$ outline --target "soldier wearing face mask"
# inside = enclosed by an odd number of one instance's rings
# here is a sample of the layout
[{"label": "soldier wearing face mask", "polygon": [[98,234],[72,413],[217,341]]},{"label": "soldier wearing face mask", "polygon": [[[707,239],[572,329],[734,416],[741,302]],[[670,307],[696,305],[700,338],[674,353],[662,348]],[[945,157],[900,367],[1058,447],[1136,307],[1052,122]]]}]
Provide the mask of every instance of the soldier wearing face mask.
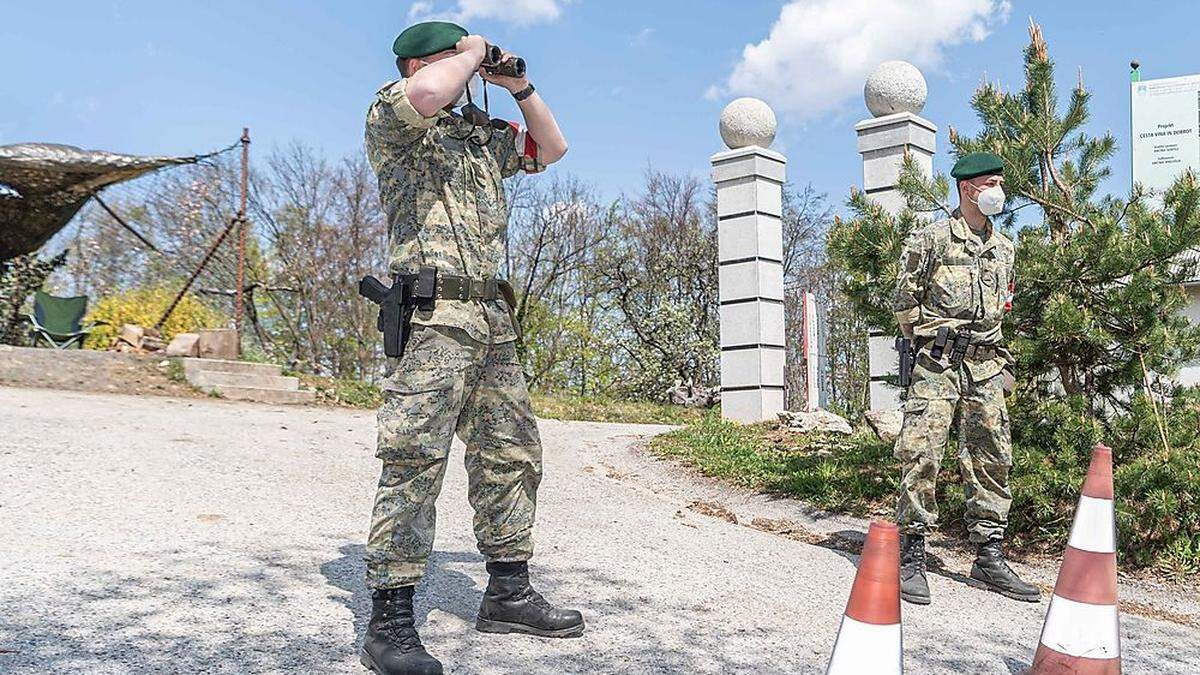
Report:
[{"label": "soldier wearing face mask", "polygon": [[914,340],[916,358],[905,400],[903,426],[894,451],[903,471],[897,518],[901,531],[901,596],[910,603],[929,604],[930,594],[925,572],[925,537],[937,523],[936,480],[954,420],[958,418],[959,461],[966,499],[966,519],[971,541],[979,547],[970,575],[973,583],[1017,600],[1039,602],[1039,589],[1021,580],[1006,564],[1001,546],[1011,502],[1008,477],[1012,461],[1009,421],[1004,395],[1011,389],[1013,358],[1004,347],[1001,326],[1005,312],[1012,307],[1014,249],[1010,240],[993,226],[990,217],[1002,212],[1005,202],[1002,158],[991,153],[970,153],[959,159],[950,173],[957,182],[960,205],[949,218],[914,231],[904,244],[893,310],[903,335]]}]

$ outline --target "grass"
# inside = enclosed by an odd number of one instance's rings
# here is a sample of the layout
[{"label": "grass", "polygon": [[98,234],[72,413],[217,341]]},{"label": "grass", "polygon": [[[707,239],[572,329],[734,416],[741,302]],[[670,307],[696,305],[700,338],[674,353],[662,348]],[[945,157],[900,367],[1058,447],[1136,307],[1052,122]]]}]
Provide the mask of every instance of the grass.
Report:
[{"label": "grass", "polygon": [[180,383],[184,383],[186,379],[182,358],[173,358],[168,360],[168,364],[166,370],[166,375],[171,382]]},{"label": "grass", "polygon": [[862,515],[892,512],[900,474],[891,457],[891,448],[877,439],[869,430],[863,429],[848,437],[832,435],[800,434],[781,429],[774,423],[743,425],[723,420],[714,410],[682,429],[655,437],[649,448],[658,456],[678,461],[708,476],[725,480],[740,486],[772,494],[798,498],[822,508]]},{"label": "grass", "polygon": [[332,405],[369,409],[377,409],[382,402],[382,393],[377,386],[364,381],[352,379],[341,379],[297,373],[303,387],[314,390],[317,403]]},{"label": "grass", "polygon": [[608,422],[681,425],[700,420],[704,411],[680,406],[641,401],[632,401],[571,395],[534,393],[531,398],[537,417],[553,419]]},{"label": "grass", "polygon": [[[625,401],[603,398],[540,394],[532,394],[532,403],[537,417],[550,419],[630,423],[683,424],[701,419],[702,412],[680,406],[634,401]],[[318,403],[367,409],[378,408],[384,397],[378,386],[360,380],[331,378],[298,373],[303,386],[314,391]]]}]

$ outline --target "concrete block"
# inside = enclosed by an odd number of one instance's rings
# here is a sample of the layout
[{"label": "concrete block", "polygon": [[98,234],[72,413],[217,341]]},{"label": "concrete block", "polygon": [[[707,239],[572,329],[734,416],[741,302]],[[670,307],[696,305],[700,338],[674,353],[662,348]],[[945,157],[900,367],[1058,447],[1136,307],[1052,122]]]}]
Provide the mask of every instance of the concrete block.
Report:
[{"label": "concrete block", "polygon": [[717,185],[717,214],[719,218],[737,214],[758,212],[777,216],[781,215],[782,194],[780,185],[752,177],[745,177],[721,183]]},{"label": "concrete block", "polygon": [[899,364],[899,356],[895,348],[895,337],[889,336],[870,336],[868,340],[869,372],[870,376],[893,375],[898,374]]},{"label": "concrete block", "polygon": [[755,257],[763,257],[775,260],[782,260],[782,220],[776,217],[758,214],[751,214],[725,220],[718,222],[718,262]]},{"label": "concrete block", "polygon": [[182,333],[175,336],[168,345],[165,350],[165,356],[170,357],[198,357],[199,353],[199,342],[200,336],[196,333]]},{"label": "concrete block", "polygon": [[779,412],[785,409],[784,394],[783,390],[775,389],[753,389],[734,391],[722,392],[721,403],[723,418],[744,423],[751,423],[772,420],[776,420]]},{"label": "concrete block", "polygon": [[771,151],[743,152],[747,150],[761,150],[761,148],[744,148],[728,153],[720,153],[713,158],[712,173],[712,180],[718,184],[728,181],[749,176],[761,177],[782,184],[786,179],[786,163],[782,156]]},{"label": "concrete block", "polygon": [[854,127],[858,137],[858,149],[859,153],[890,147],[907,145],[922,149],[931,153],[935,151],[937,126],[922,117],[908,113],[898,113],[861,121]]},{"label": "concrete block", "polygon": [[744,262],[720,265],[718,270],[719,298],[721,302],[746,298],[764,298],[783,301],[783,284],[782,263],[764,260],[750,260]]},{"label": "concrete block", "polygon": [[901,390],[885,382],[873,381],[870,384],[870,410],[876,411],[899,410],[902,404],[901,399]]},{"label": "concrete block", "polygon": [[709,158],[713,165],[713,184],[747,175],[757,175],[784,184],[787,159],[775,151],[750,145],[750,147],[721,151]]},{"label": "concrete block", "polygon": [[266,389],[251,387],[226,386],[213,388],[213,392],[223,398],[237,400],[244,400],[275,404],[304,404],[312,402],[315,398],[315,392],[308,390],[284,390]]},{"label": "concrete block", "polygon": [[775,346],[785,346],[784,319],[784,309],[783,304],[755,302],[749,302],[722,306],[720,314],[720,343],[722,347],[756,344],[765,344]]},{"label": "concrete block", "polygon": [[760,348],[756,349],[743,349],[722,352],[720,365],[721,369],[721,387],[738,387],[764,384],[768,385],[783,386],[786,354],[785,349],[773,348]]},{"label": "concrete block", "polygon": [[889,188],[868,194],[868,198],[881,206],[888,212],[894,215],[897,214],[906,207],[906,200],[898,190],[893,188]]},{"label": "concrete block", "polygon": [[198,354],[199,358],[233,360],[237,359],[239,355],[238,335],[235,329],[203,329],[199,331]]},{"label": "concrete block", "polygon": [[190,358],[184,358],[182,361],[186,377],[202,371],[210,372],[245,373],[266,376],[280,376],[282,367],[273,364],[255,363],[242,361]]},{"label": "concrete block", "polygon": [[215,387],[220,388],[231,386],[283,390],[296,390],[300,387],[298,377],[289,376],[267,375],[252,373],[244,373],[213,371],[200,371],[189,382],[194,386],[204,389]]},{"label": "concrete block", "polygon": [[[896,185],[902,168],[906,149],[903,145],[863,153],[863,189],[870,190]],[[925,175],[929,176],[932,169],[932,155],[924,151],[908,148],[909,155],[913,157]]]}]

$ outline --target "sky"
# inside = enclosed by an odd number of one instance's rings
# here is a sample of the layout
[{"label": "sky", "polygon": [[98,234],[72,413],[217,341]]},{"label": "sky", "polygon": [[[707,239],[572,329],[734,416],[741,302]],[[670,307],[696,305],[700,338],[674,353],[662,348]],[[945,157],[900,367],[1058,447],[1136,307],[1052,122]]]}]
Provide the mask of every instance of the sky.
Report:
[{"label": "sky", "polygon": [[[788,180],[797,185],[811,184],[838,208],[862,175],[853,126],[869,114],[861,98],[864,79],[882,60],[905,59],[922,69],[930,93],[922,115],[939,127],[935,169],[949,171],[947,125],[969,134],[979,128],[968,99],[983,77],[1014,90],[1022,84],[1021,59],[1030,14],[1043,26],[1065,95],[1081,68],[1085,84],[1094,94],[1089,132],[1113,132],[1119,147],[1107,190],[1125,192],[1129,182],[1129,61],[1140,60],[1144,79],[1200,73],[1194,33],[1200,18],[1200,5],[1191,0],[1131,3],[1109,0],[1042,2],[991,0],[438,0],[403,2],[379,0],[281,0],[177,2],[150,0],[27,2],[0,0],[6,6],[0,28],[0,144],[37,141],[140,154],[195,154],[231,144],[249,126],[253,161],[262,161],[271,150],[301,141],[334,160],[362,152],[363,117],[376,89],[396,76],[390,44],[404,26],[425,18],[451,18],[527,59],[530,78],[557,116],[571,149],[555,169],[588,181],[605,200],[637,192],[647,168],[708,177],[710,155],[723,149],[716,125],[722,108],[733,98],[749,94],[770,103],[780,122],[774,148],[788,156]],[[518,114],[508,94],[493,88],[492,115],[511,118]]]}]

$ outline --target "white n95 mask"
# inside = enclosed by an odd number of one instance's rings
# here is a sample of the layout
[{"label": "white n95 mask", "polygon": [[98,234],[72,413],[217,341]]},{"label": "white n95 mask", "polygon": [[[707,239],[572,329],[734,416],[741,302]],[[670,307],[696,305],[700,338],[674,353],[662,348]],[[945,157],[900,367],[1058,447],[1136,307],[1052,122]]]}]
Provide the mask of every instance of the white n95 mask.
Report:
[{"label": "white n95 mask", "polygon": [[985,189],[979,192],[977,196],[976,202],[981,213],[986,216],[993,216],[1003,212],[1006,196],[1001,186],[997,185]]}]

